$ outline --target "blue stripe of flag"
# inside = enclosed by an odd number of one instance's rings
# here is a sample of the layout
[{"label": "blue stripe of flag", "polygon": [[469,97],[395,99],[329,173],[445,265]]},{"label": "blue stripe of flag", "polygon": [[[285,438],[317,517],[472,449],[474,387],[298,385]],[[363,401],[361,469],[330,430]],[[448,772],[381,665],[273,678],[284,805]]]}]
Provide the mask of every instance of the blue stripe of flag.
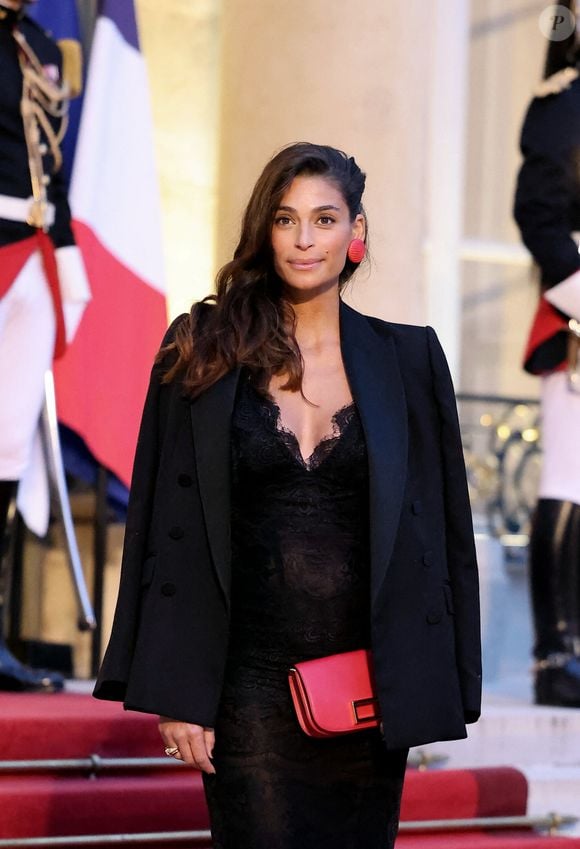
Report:
[{"label": "blue stripe of flag", "polygon": [[135,10],[134,4],[133,0],[100,0],[99,7],[99,16],[106,16],[114,23],[125,40],[133,47],[139,51],[139,42]]}]

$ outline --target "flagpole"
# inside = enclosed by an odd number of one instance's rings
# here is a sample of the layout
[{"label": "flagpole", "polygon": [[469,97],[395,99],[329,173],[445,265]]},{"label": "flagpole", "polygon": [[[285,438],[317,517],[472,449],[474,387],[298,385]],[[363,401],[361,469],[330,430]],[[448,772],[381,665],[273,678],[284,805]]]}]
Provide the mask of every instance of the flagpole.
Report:
[{"label": "flagpole", "polygon": [[93,602],[97,615],[96,627],[93,629],[91,651],[91,673],[93,677],[97,676],[101,660],[102,638],[102,618],[104,599],[104,577],[107,554],[107,492],[108,474],[107,470],[102,464],[98,464],[95,489],[96,499],[93,527],[94,531],[93,556],[94,561],[93,584]]}]

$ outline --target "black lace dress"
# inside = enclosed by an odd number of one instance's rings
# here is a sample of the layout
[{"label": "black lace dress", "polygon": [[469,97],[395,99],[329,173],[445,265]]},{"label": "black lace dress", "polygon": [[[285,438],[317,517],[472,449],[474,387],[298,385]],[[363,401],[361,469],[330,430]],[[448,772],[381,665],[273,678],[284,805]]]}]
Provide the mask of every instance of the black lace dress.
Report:
[{"label": "black lace dress", "polygon": [[377,729],[329,739],[311,739],[302,732],[294,714],[287,681],[288,669],[294,662],[369,646],[368,476],[364,435],[354,403],[334,414],[331,434],[322,440],[308,460],[302,458],[296,437],[281,425],[279,407],[255,391],[243,372],[232,420],[232,532],[233,576],[231,638],[225,684],[216,724],[215,775],[203,775],[215,849],[387,849],[394,844],[407,751],[387,752]]}]

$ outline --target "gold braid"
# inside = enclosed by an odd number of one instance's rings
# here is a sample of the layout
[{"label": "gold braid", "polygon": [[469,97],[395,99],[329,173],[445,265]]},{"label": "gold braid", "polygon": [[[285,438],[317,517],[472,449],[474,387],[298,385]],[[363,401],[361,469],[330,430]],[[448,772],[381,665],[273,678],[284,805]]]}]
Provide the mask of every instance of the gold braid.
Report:
[{"label": "gold braid", "polygon": [[[13,31],[13,36],[18,46],[18,55],[23,77],[23,86],[21,102],[21,111],[27,148],[33,198],[28,224],[48,231],[47,216],[47,194],[46,187],[50,179],[44,172],[43,155],[43,147],[41,143],[41,128],[44,134],[54,161],[53,173],[57,172],[62,164],[61,143],[67,128],[68,120],[69,90],[67,84],[59,85],[46,78],[41,63],[21,32],[16,27]],[[60,119],[59,130],[55,131],[48,117]]]}]

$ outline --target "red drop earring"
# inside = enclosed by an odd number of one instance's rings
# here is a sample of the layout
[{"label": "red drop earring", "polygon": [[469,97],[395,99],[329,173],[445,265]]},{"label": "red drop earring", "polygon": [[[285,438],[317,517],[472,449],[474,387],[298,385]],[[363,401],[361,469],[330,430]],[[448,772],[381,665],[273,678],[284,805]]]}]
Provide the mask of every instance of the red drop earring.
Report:
[{"label": "red drop earring", "polygon": [[359,264],[363,259],[366,253],[366,246],[363,240],[358,238],[355,238],[350,242],[347,253],[348,258],[355,264]]}]

